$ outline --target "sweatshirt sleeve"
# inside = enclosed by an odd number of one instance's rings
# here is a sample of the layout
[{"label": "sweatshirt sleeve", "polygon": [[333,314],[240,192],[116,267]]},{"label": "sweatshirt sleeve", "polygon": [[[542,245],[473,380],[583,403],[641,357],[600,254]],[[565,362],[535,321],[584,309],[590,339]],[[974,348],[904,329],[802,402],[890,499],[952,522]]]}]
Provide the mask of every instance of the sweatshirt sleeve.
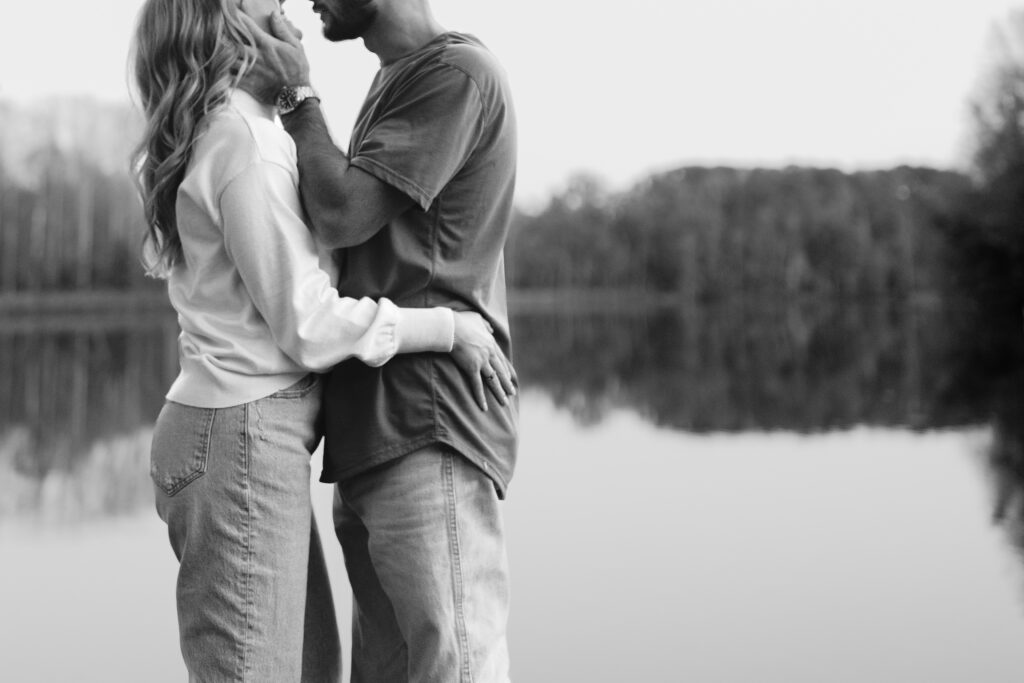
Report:
[{"label": "sweatshirt sleeve", "polygon": [[315,244],[305,224],[293,175],[285,168],[273,162],[261,161],[252,164],[231,180],[221,193],[218,201],[226,249],[256,307],[268,325],[277,345],[296,363],[307,370],[321,372],[352,356],[371,366],[381,366],[397,353],[452,350],[455,318],[449,308],[401,309],[387,299],[374,300],[341,297],[319,265]]}]

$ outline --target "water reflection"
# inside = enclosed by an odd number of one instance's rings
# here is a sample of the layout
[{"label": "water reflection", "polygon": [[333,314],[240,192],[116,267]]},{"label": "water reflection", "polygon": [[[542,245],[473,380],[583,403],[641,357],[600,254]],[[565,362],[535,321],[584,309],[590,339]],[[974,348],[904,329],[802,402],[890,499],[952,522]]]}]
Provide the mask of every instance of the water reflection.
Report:
[{"label": "water reflection", "polygon": [[988,460],[994,490],[993,521],[1001,527],[1020,558],[1024,563],[1024,401],[1017,401],[1013,408],[1006,407],[1007,412],[994,418],[994,437]]},{"label": "water reflection", "polygon": [[631,407],[654,423],[695,432],[761,430],[814,432],[860,425],[931,427],[929,403],[937,387],[946,382],[939,362],[943,351],[942,312],[928,307],[840,306],[809,305],[775,309],[742,306],[675,310],[640,308],[627,315],[577,315],[524,314],[515,322],[519,345],[518,366],[530,385],[541,386],[583,422],[596,422],[612,407]]},{"label": "water reflection", "polygon": [[[1024,549],[1024,451],[1021,400],[1024,372],[999,369],[999,382],[983,381],[985,349],[965,349],[963,337],[951,333],[950,315],[938,307],[834,306],[806,305],[771,310],[750,306],[679,309],[627,306],[611,312],[522,311],[513,316],[517,364],[524,387],[541,390],[583,424],[596,424],[613,409],[626,408],[656,425],[697,433],[779,430],[808,433],[865,425],[922,429],[994,423],[997,438],[989,461],[998,485],[995,519],[1015,529],[1011,534]],[[168,309],[106,320],[26,317],[0,320],[0,373],[7,387],[0,400],[0,516],[53,510],[52,499],[77,500],[84,510],[114,514],[132,509],[149,495],[143,481],[149,428],[176,370],[175,319]],[[80,492],[55,494],[77,486]]]},{"label": "water reflection", "polygon": [[175,368],[175,319],[166,310],[130,319],[108,319],[98,326],[95,321],[70,318],[8,319],[0,327],[0,376],[5,377],[6,391],[0,394],[0,518],[38,516],[66,520],[123,513],[137,509],[149,497],[148,486],[144,487],[149,431]]},{"label": "water reflection", "polygon": [[994,436],[987,454],[987,467],[992,483],[992,519],[1003,531],[1020,558],[1024,563],[1024,336],[1019,317],[985,305],[965,307],[951,321],[951,340],[946,356],[940,360],[947,371],[948,382],[941,386],[934,402],[937,420],[953,423],[972,421],[990,425]]}]

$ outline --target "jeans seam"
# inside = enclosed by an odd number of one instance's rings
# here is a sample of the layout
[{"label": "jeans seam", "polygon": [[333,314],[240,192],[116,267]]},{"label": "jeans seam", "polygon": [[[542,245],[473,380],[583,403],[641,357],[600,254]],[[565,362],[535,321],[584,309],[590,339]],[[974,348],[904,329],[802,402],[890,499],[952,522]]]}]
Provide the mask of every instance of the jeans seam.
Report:
[{"label": "jeans seam", "polygon": [[[266,441],[267,439],[263,426],[263,415],[258,400],[249,404],[256,417],[254,428],[254,438],[261,440]],[[248,428],[248,420],[246,424]]]},{"label": "jeans seam", "polygon": [[454,479],[454,456],[448,452],[442,459],[443,474],[447,499],[449,543],[452,565],[452,573],[456,627],[460,651],[459,655],[461,674],[460,679],[462,683],[472,683],[472,674],[469,658],[468,636],[465,622],[464,605],[464,592],[457,518],[457,503]]},{"label": "jeans seam", "polygon": [[[240,438],[242,454],[242,490],[244,497],[243,513],[244,563],[243,589],[244,609],[244,629],[241,656],[241,681],[247,680],[252,661],[251,653],[254,627],[253,566],[253,541],[250,478],[251,455],[250,450],[250,430],[249,425],[251,404],[245,404],[243,410],[243,420]],[[257,419],[260,412],[256,411]]]}]

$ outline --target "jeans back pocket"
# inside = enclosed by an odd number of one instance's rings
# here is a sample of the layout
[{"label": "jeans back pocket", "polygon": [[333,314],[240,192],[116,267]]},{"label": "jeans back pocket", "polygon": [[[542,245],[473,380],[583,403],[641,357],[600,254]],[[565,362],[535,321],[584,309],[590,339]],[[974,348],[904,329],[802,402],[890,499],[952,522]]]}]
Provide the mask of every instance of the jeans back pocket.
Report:
[{"label": "jeans back pocket", "polygon": [[151,453],[150,476],[155,485],[167,495],[174,496],[205,473],[207,468],[211,438],[216,409],[193,407],[167,401],[161,411],[155,426]]}]

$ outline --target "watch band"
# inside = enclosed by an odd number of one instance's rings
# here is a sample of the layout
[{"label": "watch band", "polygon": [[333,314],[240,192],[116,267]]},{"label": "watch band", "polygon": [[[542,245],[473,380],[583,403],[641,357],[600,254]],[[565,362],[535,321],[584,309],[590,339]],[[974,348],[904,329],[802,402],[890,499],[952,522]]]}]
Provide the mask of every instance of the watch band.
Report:
[{"label": "watch band", "polygon": [[311,98],[319,100],[319,95],[313,87],[308,85],[300,85],[298,86],[286,86],[280,90],[275,100],[279,115],[285,115],[292,112],[304,101]]}]

